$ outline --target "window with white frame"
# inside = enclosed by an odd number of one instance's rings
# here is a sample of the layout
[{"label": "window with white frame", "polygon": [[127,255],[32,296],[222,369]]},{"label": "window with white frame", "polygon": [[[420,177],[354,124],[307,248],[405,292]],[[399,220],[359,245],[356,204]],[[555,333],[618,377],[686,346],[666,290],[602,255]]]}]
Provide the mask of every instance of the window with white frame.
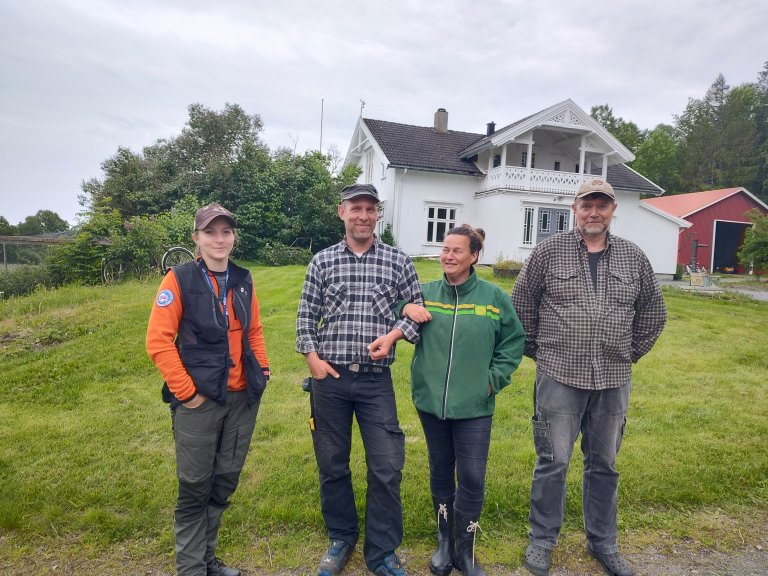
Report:
[{"label": "window with white frame", "polygon": [[453,206],[435,205],[427,205],[427,232],[426,243],[442,243],[448,230],[456,226],[458,208]]},{"label": "window with white frame", "polygon": [[378,204],[378,215],[376,227],[376,234],[380,239],[383,234],[385,230],[386,226],[385,217],[384,219],[386,201],[383,201]]},{"label": "window with white frame", "polygon": [[534,220],[535,208],[531,207],[525,207],[524,210],[523,242],[523,245],[532,245],[534,236],[533,233],[533,224]]},{"label": "window with white frame", "polygon": [[[525,150],[521,152],[521,166],[526,168],[527,164],[527,159],[528,155],[527,150]],[[533,152],[531,156],[531,168],[535,168],[535,152]]]}]

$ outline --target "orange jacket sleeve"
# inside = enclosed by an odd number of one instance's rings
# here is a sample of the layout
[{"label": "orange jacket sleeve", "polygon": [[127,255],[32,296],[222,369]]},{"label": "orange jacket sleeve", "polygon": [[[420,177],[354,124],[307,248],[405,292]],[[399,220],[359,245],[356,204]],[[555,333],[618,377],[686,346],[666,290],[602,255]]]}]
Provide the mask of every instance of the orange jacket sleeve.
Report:
[{"label": "orange jacket sleeve", "polygon": [[269,374],[269,361],[267,356],[263,332],[263,326],[260,320],[260,313],[259,304],[254,285],[251,303],[251,323],[249,329],[248,337],[251,348],[266,374]]},{"label": "orange jacket sleeve", "polygon": [[196,395],[196,389],[190,376],[184,367],[175,344],[176,337],[183,312],[180,288],[175,274],[171,271],[164,276],[157,293],[152,309],[149,320],[146,338],[146,350],[153,362],[157,366],[169,389],[180,401],[186,402]]}]

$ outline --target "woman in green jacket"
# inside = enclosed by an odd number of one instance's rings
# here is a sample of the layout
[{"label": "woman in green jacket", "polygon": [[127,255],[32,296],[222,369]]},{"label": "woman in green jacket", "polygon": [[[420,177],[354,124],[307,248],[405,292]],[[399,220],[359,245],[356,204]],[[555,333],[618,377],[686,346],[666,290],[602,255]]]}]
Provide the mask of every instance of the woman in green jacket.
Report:
[{"label": "woman in green jacket", "polygon": [[497,286],[478,278],[473,266],[478,260],[486,236],[482,230],[464,224],[447,231],[440,258],[444,273],[443,279],[421,285],[426,306],[404,305],[403,314],[422,324],[412,363],[412,394],[425,434],[429,456],[431,492],[438,526],[438,546],[430,561],[430,571],[439,576],[446,576],[455,567],[466,575],[479,576],[486,574],[474,557],[474,538],[483,504],[486,468],[496,394],[510,383],[510,377],[521,361],[525,335],[508,295]]}]

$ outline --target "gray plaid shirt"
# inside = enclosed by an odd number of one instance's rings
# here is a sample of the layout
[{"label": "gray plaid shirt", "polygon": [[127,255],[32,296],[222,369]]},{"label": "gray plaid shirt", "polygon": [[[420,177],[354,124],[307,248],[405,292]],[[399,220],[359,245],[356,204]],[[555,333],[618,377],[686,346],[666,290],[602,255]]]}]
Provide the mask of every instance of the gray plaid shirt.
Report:
[{"label": "gray plaid shirt", "polygon": [[415,269],[409,257],[400,251],[381,242],[376,238],[368,251],[359,258],[351,252],[345,240],[317,253],[308,266],[297,317],[297,351],[301,353],[316,351],[323,360],[339,365],[365,363],[389,366],[394,360],[395,346],[391,349],[386,359],[375,362],[371,360],[366,346],[395,327],[401,329],[407,339],[412,342],[418,335],[418,325],[407,318],[396,318],[394,310],[399,300],[424,304]]},{"label": "gray plaid shirt", "polygon": [[577,230],[555,235],[538,244],[526,262],[514,286],[512,298],[517,313],[526,331],[525,354],[535,360],[538,368],[562,384],[582,389],[596,390],[623,386],[631,380],[631,365],[650,350],[664,327],[666,320],[666,308],[656,279],[646,255],[632,242],[608,234],[605,252],[598,262],[596,291],[591,280],[586,246]]}]

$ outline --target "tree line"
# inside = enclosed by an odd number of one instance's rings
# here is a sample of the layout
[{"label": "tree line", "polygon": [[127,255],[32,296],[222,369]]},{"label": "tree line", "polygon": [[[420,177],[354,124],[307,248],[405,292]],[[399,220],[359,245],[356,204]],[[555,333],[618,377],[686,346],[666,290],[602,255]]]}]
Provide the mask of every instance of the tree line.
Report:
[{"label": "tree line", "polygon": [[262,121],[258,115],[248,115],[238,104],[227,104],[222,111],[210,110],[199,103],[188,107],[189,118],[180,135],[169,139],[162,139],[138,152],[122,147],[102,164],[103,177],[91,179],[83,183],[80,201],[89,215],[115,212],[123,219],[159,217],[183,206],[193,213],[195,207],[217,201],[237,215],[239,239],[235,255],[257,260],[269,245],[272,252],[277,245],[316,250],[338,241],[344,231],[335,212],[341,188],[355,181],[360,171],[353,166],[336,173],[339,160],[337,152],[324,155],[316,151],[299,154],[284,148],[272,152],[261,139]]},{"label": "tree line", "polygon": [[635,123],[616,116],[608,104],[592,107],[590,114],[637,156],[630,166],[663,188],[668,195],[732,187],[743,187],[764,201],[768,201],[768,60],[755,81],[732,87],[728,85],[724,76],[720,73],[702,98],[690,98],[684,112],[675,116],[672,124],[660,124],[651,130],[639,128]]},{"label": "tree line", "polygon": [[[189,245],[194,210],[210,202],[219,202],[237,215],[239,240],[234,252],[236,257],[275,265],[307,262],[312,253],[338,241],[344,230],[336,212],[340,190],[357,179],[360,168],[349,166],[340,171],[341,155],[333,148],[329,154],[311,151],[300,154],[284,147],[273,151],[261,140],[263,124],[259,115],[247,114],[239,105],[227,103],[220,112],[195,103],[188,107],[188,120],[178,136],[161,139],[137,152],[122,146],[101,164],[102,176],[83,181],[79,202],[83,207],[82,222],[70,230],[74,242],[50,249],[46,261],[48,270],[45,283],[99,283],[101,264],[106,257],[120,257],[153,265],[167,246]],[[721,73],[701,99],[690,98],[685,110],[670,124],[660,124],[652,129],[640,129],[635,122],[616,117],[608,104],[591,107],[591,115],[637,156],[630,166],[672,194],[741,186],[768,202],[768,61],[755,81],[730,88]],[[0,215],[0,235],[34,235],[68,230],[70,225],[50,210],[42,210],[15,226]],[[9,245],[10,262],[40,264],[40,250]],[[764,222],[747,239],[755,243],[765,228]]]}]

